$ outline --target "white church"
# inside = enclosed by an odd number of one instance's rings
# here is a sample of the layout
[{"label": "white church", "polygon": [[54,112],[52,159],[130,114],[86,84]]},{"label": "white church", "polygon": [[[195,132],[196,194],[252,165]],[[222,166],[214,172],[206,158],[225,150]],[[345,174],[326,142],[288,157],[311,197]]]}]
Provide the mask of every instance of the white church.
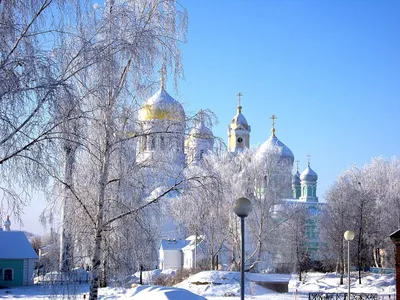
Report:
[{"label": "white church", "polygon": [[[204,154],[213,150],[214,140],[212,131],[206,126],[201,112],[199,113],[200,117],[198,121],[187,136],[185,136],[186,122],[186,115],[182,105],[167,93],[164,86],[164,80],[161,78],[161,88],[142,105],[138,113],[138,120],[142,130],[145,134],[140,138],[137,149],[137,162],[141,163],[151,160],[160,161],[165,160],[177,169],[181,169],[185,164],[194,163],[201,160]],[[319,211],[319,205],[316,191],[318,177],[316,173],[310,166],[310,161],[306,169],[300,173],[297,165],[297,170],[292,176],[292,184],[288,189],[292,192],[285,201],[296,203],[301,203],[308,206],[311,214]],[[228,150],[232,155],[250,147],[250,139],[251,127],[242,113],[241,96],[240,92],[237,111],[228,127]],[[161,242],[160,255],[161,261],[159,265],[163,268],[168,265],[190,268],[193,264],[183,264],[187,259],[185,253],[192,258],[194,249],[187,251],[187,243],[183,242],[172,243],[166,237]],[[291,150],[282,142],[278,139],[275,133],[275,122],[276,116],[272,114],[272,134],[256,151],[263,152],[274,148],[279,154],[281,159],[288,161],[293,169],[294,156]],[[309,236],[310,249],[317,250],[319,237],[314,231],[316,226],[312,224]],[[170,257],[168,262],[166,257]],[[166,159],[167,152],[169,153]]]}]

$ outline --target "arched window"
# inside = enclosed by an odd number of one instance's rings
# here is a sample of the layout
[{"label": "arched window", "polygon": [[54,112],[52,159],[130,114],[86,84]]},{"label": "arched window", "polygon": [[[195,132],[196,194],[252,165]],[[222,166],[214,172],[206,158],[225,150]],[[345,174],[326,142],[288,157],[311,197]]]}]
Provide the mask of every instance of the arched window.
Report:
[{"label": "arched window", "polygon": [[151,150],[155,150],[155,145],[156,141],[154,136],[150,136],[149,138],[150,140],[150,145],[149,149]]},{"label": "arched window", "polygon": [[13,279],[14,272],[13,269],[4,269],[4,273],[3,278],[4,281],[12,281]]},{"label": "arched window", "polygon": [[147,136],[145,135],[141,137],[140,146],[140,151],[142,152],[146,150],[147,150]]},{"label": "arched window", "polygon": [[200,159],[202,159],[205,151],[202,149],[200,151]]},{"label": "arched window", "polygon": [[164,136],[161,136],[160,139],[160,149],[163,150],[164,150],[165,145]]},{"label": "arched window", "polygon": [[313,193],[312,192],[313,189],[312,186],[308,186],[307,195],[308,196],[312,196]]}]

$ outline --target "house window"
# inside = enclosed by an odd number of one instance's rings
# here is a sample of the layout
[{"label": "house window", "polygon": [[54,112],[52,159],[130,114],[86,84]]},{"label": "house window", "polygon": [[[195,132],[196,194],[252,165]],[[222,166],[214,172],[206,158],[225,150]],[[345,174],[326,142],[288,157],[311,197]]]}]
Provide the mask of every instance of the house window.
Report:
[{"label": "house window", "polygon": [[13,280],[13,269],[5,269],[4,272],[3,280],[5,281],[9,281]]}]

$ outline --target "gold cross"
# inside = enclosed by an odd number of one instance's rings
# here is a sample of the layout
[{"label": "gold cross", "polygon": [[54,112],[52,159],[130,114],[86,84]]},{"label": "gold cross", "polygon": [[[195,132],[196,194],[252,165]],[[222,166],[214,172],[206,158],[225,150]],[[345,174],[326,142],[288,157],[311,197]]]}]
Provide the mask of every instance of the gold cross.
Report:
[{"label": "gold cross", "polygon": [[160,77],[161,81],[161,88],[164,89],[165,85],[165,66],[163,65],[158,72],[160,74],[161,78]]},{"label": "gold cross", "polygon": [[203,109],[201,109],[198,114],[199,115],[199,119],[200,123],[203,123],[204,119],[204,113]]},{"label": "gold cross", "polygon": [[238,98],[238,106],[241,107],[241,97],[244,95],[240,92],[237,94]]},{"label": "gold cross", "polygon": [[310,160],[311,156],[308,152],[306,156],[308,160],[308,166],[310,166]]},{"label": "gold cross", "polygon": [[274,137],[275,135],[275,121],[277,118],[277,116],[273,114],[271,114],[273,115],[269,118],[272,119],[272,130],[271,130],[273,134]]}]

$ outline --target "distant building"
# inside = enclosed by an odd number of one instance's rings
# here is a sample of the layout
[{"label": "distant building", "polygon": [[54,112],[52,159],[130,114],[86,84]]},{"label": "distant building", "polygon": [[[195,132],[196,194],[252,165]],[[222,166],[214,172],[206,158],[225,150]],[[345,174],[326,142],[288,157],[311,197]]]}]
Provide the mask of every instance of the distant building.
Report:
[{"label": "distant building", "polygon": [[0,227],[0,288],[5,287],[29,285],[33,285],[34,263],[38,258],[38,256],[31,245],[24,232],[18,231],[11,231],[10,227],[11,223],[8,216],[4,224],[4,232]]},{"label": "distant building", "polygon": [[183,269],[181,268],[190,269],[195,268],[195,262],[196,250],[202,242],[204,238],[200,236],[197,237],[197,245],[195,242],[196,238],[193,234],[184,240],[178,239],[162,239],[159,252],[159,268],[164,270],[165,269]]}]

